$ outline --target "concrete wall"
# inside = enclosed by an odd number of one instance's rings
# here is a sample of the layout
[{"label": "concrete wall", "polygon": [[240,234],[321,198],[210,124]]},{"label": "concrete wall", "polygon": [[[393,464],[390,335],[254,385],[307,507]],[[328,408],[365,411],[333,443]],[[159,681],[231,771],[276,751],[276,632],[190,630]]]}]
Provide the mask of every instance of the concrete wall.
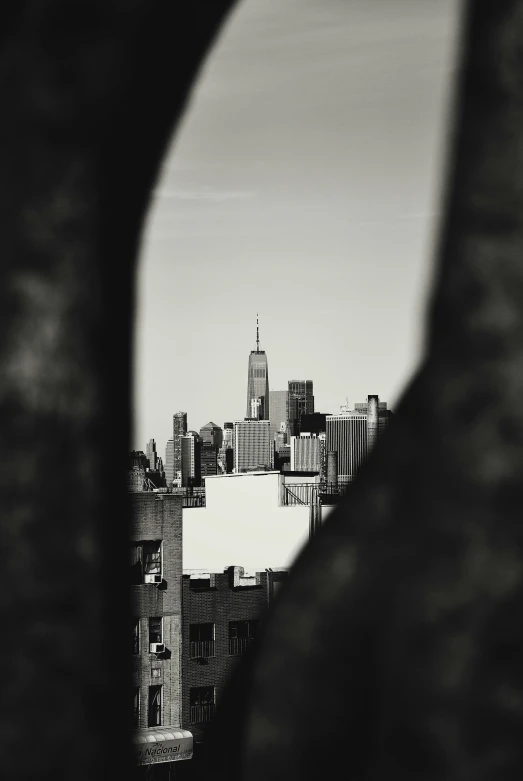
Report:
[{"label": "concrete wall", "polygon": [[[280,506],[280,481],[284,478],[278,473],[249,473],[236,475],[224,475],[206,478],[206,508],[187,508],[183,510],[183,553],[185,569],[205,569],[215,573],[238,562],[248,571],[253,571],[290,566],[304,544],[308,541],[309,529],[309,506]],[[327,517],[331,508],[322,507],[322,519]],[[292,477],[289,482],[300,482]]]}]

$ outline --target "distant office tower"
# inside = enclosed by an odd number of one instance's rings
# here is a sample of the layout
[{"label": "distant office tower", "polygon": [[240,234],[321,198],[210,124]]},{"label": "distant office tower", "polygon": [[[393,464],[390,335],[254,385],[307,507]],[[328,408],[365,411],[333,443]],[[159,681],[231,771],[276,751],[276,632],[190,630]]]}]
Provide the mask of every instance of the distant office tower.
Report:
[{"label": "distant office tower", "polygon": [[287,390],[270,391],[269,394],[271,442],[275,440],[276,434],[282,430],[282,424],[284,424],[284,431],[288,433],[289,410],[288,406],[289,394]]},{"label": "distant office tower", "polygon": [[146,446],[146,456],[149,463],[149,467],[152,471],[156,471],[158,467],[158,459],[156,449],[156,444],[154,439],[150,439]]},{"label": "distant office tower", "polygon": [[270,418],[268,368],[267,357],[265,351],[259,349],[259,334],[258,317],[257,319],[257,327],[256,350],[250,353],[248,365],[248,382],[247,395],[246,418],[269,421]]},{"label": "distant office tower", "polygon": [[205,426],[201,428],[199,433],[203,443],[209,444],[218,449],[222,446],[223,438],[223,431],[219,426],[211,421]]},{"label": "distant office tower", "polygon": [[326,418],[331,413],[323,413],[315,412],[313,413],[307,413],[301,416],[300,427],[300,434],[306,433],[313,434],[326,433]]},{"label": "distant office tower", "polygon": [[173,415],[173,430],[174,452],[174,477],[177,478],[181,477],[181,437],[187,434],[187,412],[179,411]]},{"label": "distant office tower", "polygon": [[201,478],[218,474],[218,448],[206,441],[202,441],[201,450]]},{"label": "distant office tower", "polygon": [[343,482],[350,482],[355,478],[359,468],[367,460],[367,414],[353,411],[347,411],[339,414],[328,416],[326,421],[327,427],[326,437],[327,443],[327,451],[336,451],[338,464],[338,481]]},{"label": "distant office tower", "polygon": [[234,422],[225,422],[223,429],[223,447],[228,448],[233,448],[234,436]]},{"label": "distant office tower", "polygon": [[349,409],[348,404],[342,407],[339,415],[333,415],[327,416],[327,451],[337,451],[337,460],[338,478],[341,483],[353,480],[358,470],[366,461],[378,439],[384,432],[392,415],[385,402],[380,402],[378,395],[369,395],[366,403],[357,403],[354,410]]},{"label": "distant office tower", "polygon": [[270,437],[270,421],[246,420],[234,422],[234,471],[238,473],[259,469],[273,469],[273,449]]},{"label": "distant office tower", "polygon": [[195,486],[200,486],[201,482],[201,450],[202,440],[198,433],[190,430],[187,434],[181,437],[181,481],[182,487]]},{"label": "distant office tower", "polygon": [[288,382],[289,406],[289,411],[288,415],[290,422],[292,435],[299,435],[300,431],[300,420],[303,415],[314,413],[313,380],[292,380]]},{"label": "distant office tower", "polygon": [[291,437],[290,450],[290,467],[291,471],[301,471],[305,472],[316,471],[320,474],[322,480],[325,474],[325,434],[302,434],[296,437]]},{"label": "distant office tower", "polygon": [[161,458],[162,457],[158,457],[157,462],[157,471],[164,477],[165,477],[164,466],[163,462]]},{"label": "distant office tower", "polygon": [[165,468],[165,478],[167,487],[171,488],[175,477],[174,464],[174,443],[173,439],[169,439],[166,445]]},{"label": "distant office tower", "polygon": [[337,486],[338,482],[337,451],[328,451],[326,454],[326,480],[329,485],[333,486]]}]

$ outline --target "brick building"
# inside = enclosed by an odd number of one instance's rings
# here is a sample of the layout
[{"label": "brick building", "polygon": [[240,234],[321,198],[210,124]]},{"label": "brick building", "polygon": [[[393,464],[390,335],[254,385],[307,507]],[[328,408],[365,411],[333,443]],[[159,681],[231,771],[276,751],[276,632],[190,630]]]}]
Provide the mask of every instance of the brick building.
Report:
[{"label": "brick building", "polygon": [[261,622],[279,586],[287,577],[287,570],[257,572],[254,576],[245,576],[243,567],[228,567],[223,573],[205,573],[195,572],[183,575],[182,599],[182,721],[193,734],[198,742],[202,739],[205,727],[212,719],[222,691],[239,660],[256,636]]},{"label": "brick building", "polygon": [[133,618],[131,624],[132,686],[132,711],[138,764],[155,763],[155,778],[168,778],[172,759],[189,759],[192,754],[192,734],[182,727],[181,710],[181,596],[182,574],[182,497],[166,493],[144,492],[130,494],[131,510],[131,602]]}]

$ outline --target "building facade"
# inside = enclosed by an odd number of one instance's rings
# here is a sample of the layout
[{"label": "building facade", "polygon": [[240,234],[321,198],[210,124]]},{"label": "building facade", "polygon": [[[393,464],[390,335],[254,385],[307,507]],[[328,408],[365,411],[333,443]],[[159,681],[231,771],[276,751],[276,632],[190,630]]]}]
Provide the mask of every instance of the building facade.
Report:
[{"label": "building facade", "polygon": [[181,438],[187,434],[187,412],[179,411],[173,415],[173,432],[174,454],[173,466],[174,478],[181,479],[182,462],[181,449]]},{"label": "building facade", "polygon": [[223,446],[223,431],[221,427],[211,421],[200,429],[199,434],[203,443],[211,445],[217,449]]},{"label": "building facade", "polygon": [[273,448],[270,437],[270,422],[261,420],[246,420],[234,422],[234,472],[239,473],[258,469],[273,468]]},{"label": "building facade", "polygon": [[158,471],[158,458],[156,448],[156,444],[154,439],[150,439],[146,446],[146,455],[148,462],[149,468],[153,471]]},{"label": "building facade", "polygon": [[[192,734],[182,725],[182,690],[181,685],[182,639],[182,498],[172,494],[147,492],[131,494],[130,571],[131,604],[132,608],[131,629],[132,684],[131,699],[135,749],[138,765],[159,764],[165,771],[166,757],[171,762],[192,757]],[[162,753],[157,749],[161,743]]]},{"label": "building facade", "polygon": [[325,443],[326,435],[322,433],[316,434],[303,433],[298,436],[291,437],[290,452],[290,470],[298,472],[318,472],[322,481],[325,476]]},{"label": "building facade", "polygon": [[283,390],[279,391],[269,391],[270,409],[271,437],[271,441],[274,441],[277,433],[281,431],[288,432],[289,424],[289,394],[288,390]]},{"label": "building facade", "polygon": [[220,573],[195,572],[183,575],[182,608],[182,723],[187,725],[197,740],[204,734],[205,726],[211,722],[221,695],[234,669],[256,638],[269,606],[288,574],[286,570],[258,572],[247,577],[242,567],[233,566]]},{"label": "building facade", "polygon": [[201,485],[201,462],[202,440],[198,433],[194,431],[190,431],[185,435],[180,437],[181,447],[181,483],[182,487],[197,487]]},{"label": "building facade", "polygon": [[203,441],[201,447],[201,476],[202,482],[206,476],[218,475],[218,448],[209,442]]},{"label": "building facade", "polygon": [[288,382],[288,396],[289,418],[291,430],[291,435],[299,435],[300,431],[300,424],[301,416],[314,413],[314,405],[313,384],[313,380],[292,380]]},{"label": "building facade", "polygon": [[268,367],[267,356],[265,351],[259,349],[259,329],[257,320],[257,330],[256,349],[249,354],[248,369],[247,394],[246,418],[254,418],[258,420],[269,421],[270,417],[269,386]]},{"label": "building facade", "polygon": [[360,467],[367,461],[367,414],[353,411],[349,411],[327,417],[326,446],[327,451],[337,451],[338,482],[348,483],[354,480]]},{"label": "building facade", "polygon": [[175,477],[174,452],[174,443],[173,439],[169,439],[166,444],[165,461],[165,478],[167,487],[172,487],[173,481]]}]

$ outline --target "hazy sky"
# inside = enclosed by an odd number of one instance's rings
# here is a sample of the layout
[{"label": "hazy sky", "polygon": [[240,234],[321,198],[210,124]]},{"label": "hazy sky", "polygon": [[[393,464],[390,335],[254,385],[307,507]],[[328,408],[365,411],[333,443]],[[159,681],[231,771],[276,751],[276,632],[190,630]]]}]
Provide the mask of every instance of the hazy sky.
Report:
[{"label": "hazy sky", "polygon": [[288,379],[313,379],[317,411],[335,413],[348,397],[350,405],[375,392],[393,407],[416,366],[423,337],[423,307],[432,269],[432,243],[437,216],[450,93],[456,65],[456,37],[461,3],[457,0],[244,0],[231,18],[207,62],[188,111],[163,165],[144,236],[138,282],[135,369],[135,448],[144,450],[147,439],[154,437],[162,459],[172,430],[172,413],[187,410],[189,428],[197,430],[209,421],[241,420],[245,414],[248,354],[255,347],[256,311],[260,317],[261,348],[267,350],[270,390],[286,389]]}]

